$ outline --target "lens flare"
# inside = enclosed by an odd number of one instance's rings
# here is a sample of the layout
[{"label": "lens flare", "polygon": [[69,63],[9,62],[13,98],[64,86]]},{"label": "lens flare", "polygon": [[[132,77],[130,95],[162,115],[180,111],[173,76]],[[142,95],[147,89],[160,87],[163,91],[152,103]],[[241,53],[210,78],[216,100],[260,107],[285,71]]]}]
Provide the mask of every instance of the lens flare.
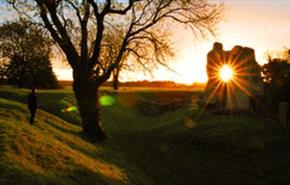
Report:
[{"label": "lens flare", "polygon": [[115,104],[116,100],[115,97],[114,97],[110,95],[104,95],[100,97],[99,101],[100,105],[105,106],[113,106],[111,105]]},{"label": "lens flare", "polygon": [[225,83],[230,81],[233,77],[233,71],[231,67],[227,65],[223,65],[225,66],[222,66],[220,70],[220,74],[219,74],[222,81],[225,82]]},{"label": "lens flare", "polygon": [[60,103],[66,108],[61,109],[61,112],[65,113],[72,112],[77,112],[78,110],[73,96],[71,95],[69,96],[65,96],[61,101],[60,99]]},{"label": "lens flare", "polygon": [[184,126],[191,129],[195,127],[196,125],[196,124],[191,118],[187,118],[186,120],[185,118],[184,125]]},{"label": "lens flare", "polygon": [[64,109],[60,110],[63,112],[76,112],[77,111],[77,107],[75,106],[71,106],[69,107],[68,107]]}]

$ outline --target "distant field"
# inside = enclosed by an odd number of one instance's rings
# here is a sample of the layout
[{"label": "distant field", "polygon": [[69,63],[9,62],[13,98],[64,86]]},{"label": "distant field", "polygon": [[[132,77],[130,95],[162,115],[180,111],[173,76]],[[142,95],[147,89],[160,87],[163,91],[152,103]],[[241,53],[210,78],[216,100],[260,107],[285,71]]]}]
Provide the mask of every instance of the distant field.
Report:
[{"label": "distant field", "polygon": [[[119,103],[123,105],[131,108],[137,105],[138,100],[153,100],[157,102],[169,102],[175,99],[184,100],[189,104],[195,101],[201,94],[202,96],[203,91],[191,89],[192,90],[183,91],[180,89],[171,89],[149,88],[150,89],[136,87],[124,88],[120,88],[118,95],[115,94],[111,87],[101,87],[100,92],[100,97],[108,94],[115,99],[119,99]],[[39,108],[54,114],[72,123],[80,125],[79,115],[74,112],[67,112],[65,113],[62,111],[71,106],[76,106],[74,95],[72,90],[67,88],[68,89],[50,90],[38,90],[38,100]],[[12,100],[21,102],[27,104],[27,96],[31,90],[25,89],[16,89],[9,86],[5,86],[0,89],[0,97]]]},{"label": "distant field", "polygon": [[[202,91],[205,89],[202,87],[142,87],[138,86],[134,87],[130,86],[123,86],[119,88],[119,91],[123,92],[130,91],[137,91],[150,92],[154,92],[158,91],[163,92],[169,91],[174,92],[188,91],[191,92]],[[104,86],[100,88],[103,89],[108,90],[112,90],[112,88],[107,86]]]},{"label": "distant field", "polygon": [[[169,85],[168,82],[164,82],[160,81],[162,82],[148,82],[144,83],[140,82],[126,82],[120,83],[119,91],[202,91],[206,88],[205,87],[206,84],[196,84],[190,85],[178,84],[174,84],[176,83],[172,82],[171,81]],[[65,89],[72,89],[72,81],[59,81],[60,86]],[[111,82],[108,82],[103,85],[102,85],[101,89],[110,90],[112,90],[112,86]],[[161,83],[159,84],[154,84],[156,83]]]},{"label": "distant field", "polygon": [[[63,111],[67,106],[75,103],[72,90],[43,90],[38,93],[41,111],[37,115],[37,121],[35,127],[27,124],[27,111],[25,103],[28,90],[5,87],[0,90],[0,184],[44,184],[91,184],[168,185],[265,185],[290,184],[289,168],[290,164],[290,139],[289,132],[275,123],[249,115],[211,115],[206,112],[195,109],[192,104],[203,91],[149,91],[133,89],[122,90],[117,94],[112,93],[107,89],[102,89],[101,95],[109,95],[116,99],[114,104],[102,107],[102,113],[103,123],[109,137],[105,144],[91,144],[80,135],[81,127],[69,123],[79,124],[78,112],[67,112]],[[181,107],[156,116],[149,116],[142,113],[137,106],[138,99],[145,99],[167,102],[175,98],[186,99]],[[37,173],[38,169],[42,173]]]}]

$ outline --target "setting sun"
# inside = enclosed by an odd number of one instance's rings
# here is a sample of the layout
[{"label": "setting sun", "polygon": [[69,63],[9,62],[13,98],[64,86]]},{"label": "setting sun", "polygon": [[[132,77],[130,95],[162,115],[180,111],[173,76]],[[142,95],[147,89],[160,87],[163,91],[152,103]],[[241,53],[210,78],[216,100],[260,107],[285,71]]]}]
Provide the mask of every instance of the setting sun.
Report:
[{"label": "setting sun", "polygon": [[220,75],[220,79],[224,82],[226,82],[230,81],[233,77],[233,71],[231,67],[227,65],[223,65],[225,66],[222,66],[220,70],[220,74],[218,75]]}]

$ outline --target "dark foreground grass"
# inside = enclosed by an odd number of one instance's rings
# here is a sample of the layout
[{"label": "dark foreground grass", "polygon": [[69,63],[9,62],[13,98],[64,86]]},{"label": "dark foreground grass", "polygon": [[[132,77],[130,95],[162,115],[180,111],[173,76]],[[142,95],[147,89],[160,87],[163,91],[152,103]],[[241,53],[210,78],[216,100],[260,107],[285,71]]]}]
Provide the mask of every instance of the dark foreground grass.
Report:
[{"label": "dark foreground grass", "polygon": [[[282,184],[290,184],[290,142],[288,132],[279,126],[261,119],[250,116],[212,116],[206,115],[200,116],[185,109],[181,108],[175,112],[160,117],[152,122],[152,129],[144,129],[126,130],[114,132],[115,139],[122,147],[126,155],[131,162],[138,165],[146,174],[153,178],[156,184],[165,185],[174,185],[178,184],[191,185],[207,185],[211,184],[218,185],[252,185],[259,184],[263,185]],[[160,127],[155,125],[160,123],[158,121],[163,124]]]},{"label": "dark foreground grass", "polygon": [[[250,115],[228,116],[212,116],[205,113],[201,114],[191,109],[190,103],[178,109],[159,116],[152,117],[143,115],[135,106],[136,101],[140,98],[140,93],[128,92],[119,94],[115,105],[102,108],[103,119],[109,138],[105,144],[92,144],[83,139],[80,135],[80,127],[71,125],[61,119],[67,119],[67,114],[72,114],[70,118],[77,117],[77,113],[57,113],[60,98],[72,95],[70,91],[43,91],[41,95],[47,98],[41,98],[42,103],[47,105],[46,110],[60,118],[41,111],[37,116],[37,124],[33,126],[28,125],[25,120],[27,113],[25,105],[1,99],[0,126],[0,153],[1,159],[0,184],[108,184],[185,185],[263,185],[290,184],[290,141],[288,131],[276,124]],[[26,93],[11,89],[0,95],[15,100],[24,98]],[[145,96],[141,93],[142,97],[160,97],[160,93]],[[56,109],[49,108],[53,103]],[[183,95],[190,101],[189,95]]]}]

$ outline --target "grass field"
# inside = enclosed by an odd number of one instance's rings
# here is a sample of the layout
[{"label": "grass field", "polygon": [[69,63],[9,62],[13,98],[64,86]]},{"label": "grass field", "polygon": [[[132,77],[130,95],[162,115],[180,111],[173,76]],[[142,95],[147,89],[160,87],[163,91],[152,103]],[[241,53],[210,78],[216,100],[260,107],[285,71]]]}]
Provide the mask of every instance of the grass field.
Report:
[{"label": "grass field", "polygon": [[[109,184],[158,185],[239,185],[290,184],[290,139],[288,131],[276,124],[250,115],[215,116],[193,109],[192,102],[203,92],[185,91],[163,91],[125,90],[116,95],[111,95],[117,101],[111,106],[102,107],[103,122],[109,138],[104,144],[91,143],[85,140],[80,133],[81,129],[78,125],[80,121],[77,112],[68,112],[64,111],[67,107],[75,104],[72,92],[68,90],[60,90],[40,91],[38,95],[40,109],[37,114],[35,126],[28,125],[28,112],[25,104],[28,91],[5,87],[0,89],[0,185],[21,184],[92,184],[96,185]],[[136,105],[139,99],[145,99],[168,101],[173,98],[181,98],[186,100],[184,105],[173,111],[169,111],[158,116],[147,116],[140,112]],[[107,88],[100,95],[107,94]]]}]

